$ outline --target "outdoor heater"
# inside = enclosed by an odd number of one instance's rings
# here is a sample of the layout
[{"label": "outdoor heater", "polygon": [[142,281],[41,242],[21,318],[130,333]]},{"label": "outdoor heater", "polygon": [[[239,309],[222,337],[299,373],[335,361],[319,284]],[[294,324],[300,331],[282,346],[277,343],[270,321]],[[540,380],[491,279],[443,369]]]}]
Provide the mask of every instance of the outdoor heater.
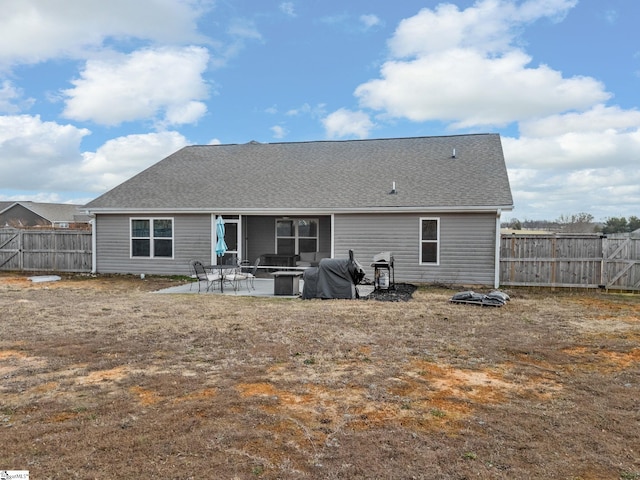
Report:
[{"label": "outdoor heater", "polygon": [[374,268],[374,284],[375,290],[382,290],[395,289],[394,259],[391,252],[382,252],[373,256],[373,261],[370,266]]}]

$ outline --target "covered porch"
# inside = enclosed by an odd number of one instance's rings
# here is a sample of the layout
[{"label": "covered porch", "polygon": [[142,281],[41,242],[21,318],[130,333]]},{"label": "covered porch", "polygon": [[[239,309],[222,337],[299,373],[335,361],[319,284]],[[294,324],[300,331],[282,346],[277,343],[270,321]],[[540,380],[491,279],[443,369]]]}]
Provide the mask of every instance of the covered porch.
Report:
[{"label": "covered porch", "polygon": [[[213,214],[212,219],[212,232],[211,257],[217,264],[236,264],[240,262],[253,265],[259,259],[260,272],[268,272],[274,269],[294,269],[298,267],[313,266],[317,257],[332,257],[332,215],[295,216],[283,215],[278,216]],[[221,258],[215,255],[216,245],[219,239],[216,233],[215,222],[221,215],[225,225],[224,239],[228,249]]]}]

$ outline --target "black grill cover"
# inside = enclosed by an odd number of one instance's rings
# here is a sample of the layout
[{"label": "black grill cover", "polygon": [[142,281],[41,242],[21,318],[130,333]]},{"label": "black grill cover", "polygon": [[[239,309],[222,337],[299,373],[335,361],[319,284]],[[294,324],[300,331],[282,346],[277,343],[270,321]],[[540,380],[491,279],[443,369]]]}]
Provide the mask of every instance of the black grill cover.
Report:
[{"label": "black grill cover", "polygon": [[353,259],[350,251],[350,259],[330,259],[326,258],[321,260],[318,267],[314,267],[306,269],[303,274],[303,280],[304,282],[302,296],[303,299],[321,298],[322,299],[351,299],[358,298],[358,291],[356,287],[364,277],[365,273],[359,263]]}]

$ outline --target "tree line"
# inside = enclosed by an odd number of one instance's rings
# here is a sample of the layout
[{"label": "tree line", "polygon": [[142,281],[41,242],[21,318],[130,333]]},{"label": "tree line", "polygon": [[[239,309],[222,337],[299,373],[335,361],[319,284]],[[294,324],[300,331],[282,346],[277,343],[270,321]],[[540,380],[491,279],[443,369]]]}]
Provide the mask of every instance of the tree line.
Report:
[{"label": "tree line", "polygon": [[625,217],[610,217],[603,223],[595,222],[593,215],[586,213],[580,213],[571,215],[562,215],[557,219],[553,221],[541,220],[523,220],[513,219],[508,222],[502,224],[502,228],[507,228],[515,230],[546,230],[550,232],[561,233],[602,233],[600,234],[630,233],[636,230],[640,229],[640,218],[635,216]]}]

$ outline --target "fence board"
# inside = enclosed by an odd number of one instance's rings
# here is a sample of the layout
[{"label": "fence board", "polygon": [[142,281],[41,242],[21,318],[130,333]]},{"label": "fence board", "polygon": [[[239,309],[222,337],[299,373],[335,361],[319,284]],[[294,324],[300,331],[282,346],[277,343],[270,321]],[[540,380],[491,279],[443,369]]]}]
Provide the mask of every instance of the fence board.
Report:
[{"label": "fence board", "polygon": [[92,233],[87,231],[71,230],[29,230],[2,228],[0,232],[0,270],[18,270],[40,272],[90,272],[92,267]]},{"label": "fence board", "polygon": [[613,238],[606,239],[603,245],[603,256],[605,260],[603,264],[603,277],[605,278],[608,288],[619,289],[640,290],[640,239],[636,238]]},{"label": "fence board", "polygon": [[609,289],[632,290],[640,290],[640,239],[627,237],[610,237],[591,235],[504,235],[501,239],[500,273],[502,285],[511,286],[579,287],[590,288],[604,287]]},{"label": "fence board", "polygon": [[[526,286],[604,288],[624,290],[640,290],[640,238],[599,236],[595,235],[505,235],[501,237],[500,260],[500,284],[506,286]],[[0,227],[0,270],[51,272],[90,272],[92,267],[92,233],[87,231],[65,230],[25,230]]]}]

